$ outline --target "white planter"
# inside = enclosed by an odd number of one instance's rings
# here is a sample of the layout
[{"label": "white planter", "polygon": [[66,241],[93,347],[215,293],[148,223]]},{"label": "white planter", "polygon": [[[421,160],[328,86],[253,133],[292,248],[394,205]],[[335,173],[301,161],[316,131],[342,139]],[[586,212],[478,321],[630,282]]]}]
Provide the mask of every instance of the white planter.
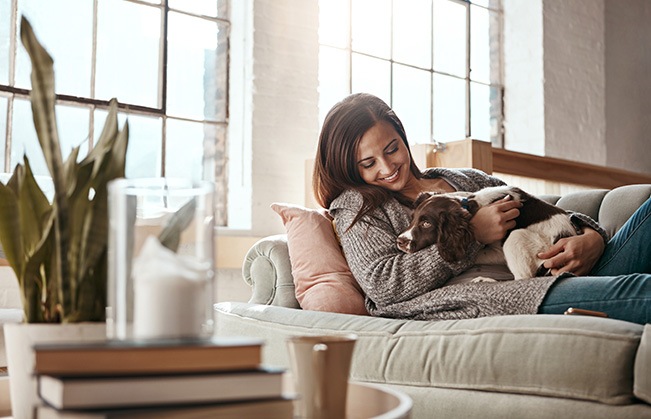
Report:
[{"label": "white planter", "polygon": [[35,343],[76,341],[100,341],[106,339],[106,323],[53,324],[5,324],[4,331],[10,386],[10,391],[13,419],[27,419],[32,418],[34,405],[39,403],[36,380],[33,375],[35,359],[32,347]]}]

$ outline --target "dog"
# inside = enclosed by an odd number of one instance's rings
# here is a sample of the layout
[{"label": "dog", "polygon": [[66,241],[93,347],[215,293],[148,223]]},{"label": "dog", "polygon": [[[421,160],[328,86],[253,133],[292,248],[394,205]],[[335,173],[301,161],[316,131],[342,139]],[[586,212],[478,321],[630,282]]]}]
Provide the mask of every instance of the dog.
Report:
[{"label": "dog", "polygon": [[542,265],[543,261],[537,257],[538,253],[545,251],[559,239],[576,235],[577,231],[570,219],[569,213],[558,207],[531,195],[516,187],[500,186],[486,188],[474,193],[463,192],[449,193],[421,193],[414,203],[414,211],[412,220],[408,228],[397,237],[397,248],[407,253],[412,253],[436,243],[441,258],[450,263],[456,262],[464,257],[468,249],[475,240],[470,221],[479,208],[509,196],[513,200],[521,202],[520,215],[515,219],[516,225],[507,235],[503,241],[486,246],[478,256],[475,263],[494,264],[505,262],[516,280],[550,274]]}]

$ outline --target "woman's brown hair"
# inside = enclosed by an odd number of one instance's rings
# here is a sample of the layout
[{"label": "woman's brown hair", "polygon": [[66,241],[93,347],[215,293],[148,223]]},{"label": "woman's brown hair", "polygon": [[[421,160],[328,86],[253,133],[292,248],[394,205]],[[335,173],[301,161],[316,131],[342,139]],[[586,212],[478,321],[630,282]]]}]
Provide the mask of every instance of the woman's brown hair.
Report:
[{"label": "woman's brown hair", "polygon": [[359,190],[363,198],[362,208],[351,225],[364,215],[375,209],[391,198],[398,197],[396,193],[376,186],[367,185],[359,173],[356,158],[357,148],[361,138],[367,131],[380,121],[385,121],[391,124],[403,141],[409,152],[410,158],[410,170],[416,179],[423,176],[413,160],[403,125],[393,110],[381,98],[365,93],[357,93],[349,96],[333,106],[325,118],[319,139],[313,175],[313,189],[316,200],[323,208],[329,208],[333,200],[347,189]]}]

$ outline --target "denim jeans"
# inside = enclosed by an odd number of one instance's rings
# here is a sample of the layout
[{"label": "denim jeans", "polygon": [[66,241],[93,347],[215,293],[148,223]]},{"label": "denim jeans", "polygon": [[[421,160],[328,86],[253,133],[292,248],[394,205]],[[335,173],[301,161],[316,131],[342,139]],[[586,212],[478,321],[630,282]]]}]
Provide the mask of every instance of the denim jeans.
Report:
[{"label": "denim jeans", "polygon": [[651,198],[639,208],[607,244],[603,254],[588,277],[569,277],[558,280],[549,290],[539,309],[540,314],[561,314],[570,307],[606,312],[610,318],[620,319],[642,324],[651,323]]}]

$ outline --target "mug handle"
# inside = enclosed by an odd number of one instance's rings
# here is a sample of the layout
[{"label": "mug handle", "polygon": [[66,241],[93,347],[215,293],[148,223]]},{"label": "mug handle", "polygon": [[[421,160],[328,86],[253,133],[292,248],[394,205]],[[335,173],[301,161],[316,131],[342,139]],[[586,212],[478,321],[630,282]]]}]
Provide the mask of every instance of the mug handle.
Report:
[{"label": "mug handle", "polygon": [[313,369],[315,372],[315,392],[314,394],[316,411],[322,413],[325,408],[327,397],[326,372],[326,355],[329,347],[326,344],[320,343],[313,346],[313,356],[312,354]]}]

